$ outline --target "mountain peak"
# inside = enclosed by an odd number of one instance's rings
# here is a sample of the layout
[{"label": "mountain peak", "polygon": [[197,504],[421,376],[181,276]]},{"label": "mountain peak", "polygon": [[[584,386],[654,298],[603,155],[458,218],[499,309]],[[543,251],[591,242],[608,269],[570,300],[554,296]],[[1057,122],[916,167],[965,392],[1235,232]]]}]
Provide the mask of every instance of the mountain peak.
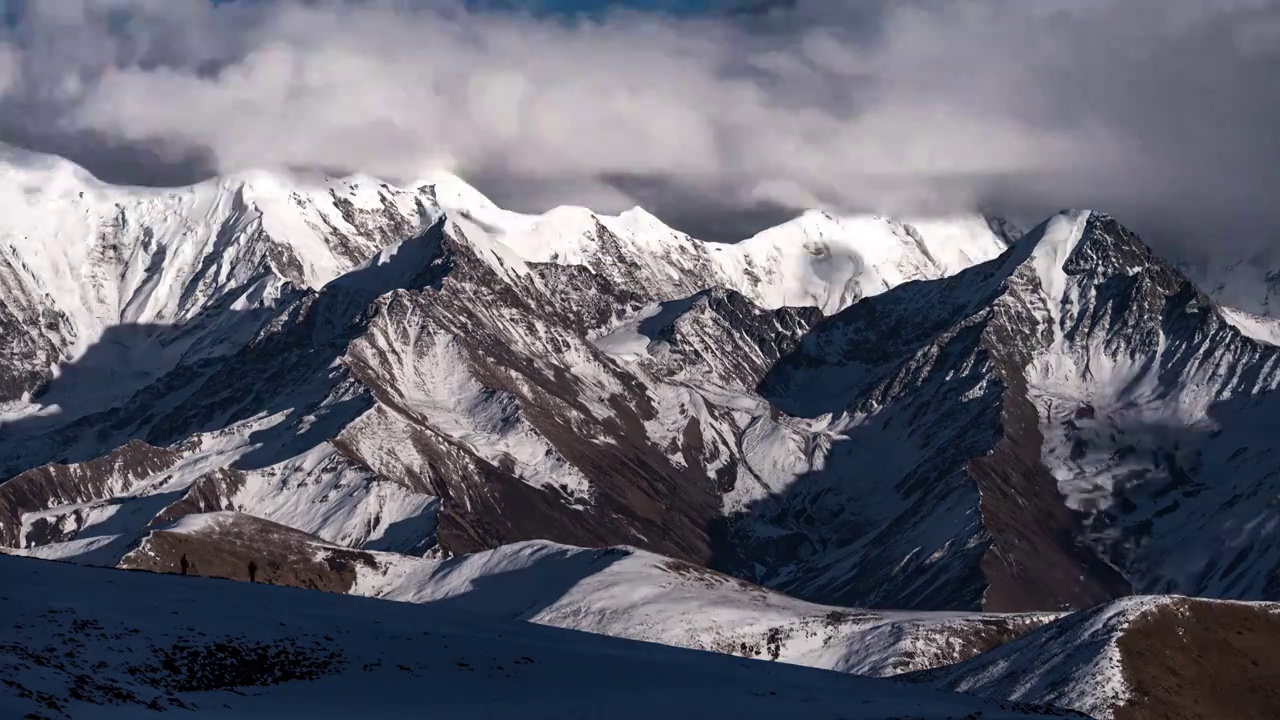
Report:
[{"label": "mountain peak", "polygon": [[1152,252],[1135,233],[1108,214],[1091,210],[1064,210],[1054,215],[1029,232],[1015,244],[1015,250],[1010,257],[1010,269],[1030,263],[1045,290],[1065,285],[1068,276],[1090,275],[1103,279],[1119,275],[1131,275],[1150,268],[1171,269],[1169,265]]},{"label": "mountain peak", "polygon": [[0,142],[0,176],[18,177],[29,176],[68,176],[85,183],[101,184],[101,182],[85,169],[65,158],[59,156],[37,152]]},{"label": "mountain peak", "polygon": [[1092,212],[1086,222],[1078,251],[1074,253],[1067,268],[1070,273],[1094,272],[1104,277],[1120,274],[1131,274],[1145,268],[1156,266],[1167,270],[1172,268],[1158,256],[1131,230],[1112,217],[1104,213]]},{"label": "mountain peak", "polygon": [[1093,213],[1089,211],[1069,210],[1056,214],[1029,232],[1017,245],[1012,260],[1017,267],[1030,267],[1039,279],[1041,286],[1049,296],[1056,299],[1061,297],[1067,283],[1067,277],[1064,268],[1084,237],[1086,228]]},{"label": "mountain peak", "polygon": [[1060,211],[1049,217],[1024,235],[1015,246],[1021,248],[1027,256],[1059,255],[1065,258],[1072,252],[1083,236],[1085,226],[1097,214],[1091,210],[1068,209]]}]

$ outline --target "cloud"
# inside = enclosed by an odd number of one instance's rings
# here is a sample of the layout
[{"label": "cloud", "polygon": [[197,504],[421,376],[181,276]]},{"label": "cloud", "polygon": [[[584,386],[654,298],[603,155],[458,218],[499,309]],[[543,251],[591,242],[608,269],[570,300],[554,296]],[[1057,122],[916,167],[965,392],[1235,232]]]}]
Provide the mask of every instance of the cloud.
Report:
[{"label": "cloud", "polygon": [[1280,0],[796,0],[775,14],[669,17],[621,11],[590,20],[466,10],[458,3],[402,0],[242,0],[215,6],[205,0],[29,0],[8,5],[17,21],[0,42],[0,138],[68,154],[110,179],[162,183],[251,167],[300,166],[362,171],[404,181],[437,167],[456,170],[522,208],[570,201],[612,211],[641,199],[710,232],[735,210],[820,205],[847,211],[936,212],[983,207],[1032,216],[1068,206],[1097,207],[1188,248],[1195,238],[1260,247],[1280,237],[1280,219],[1270,206],[1280,178]]}]

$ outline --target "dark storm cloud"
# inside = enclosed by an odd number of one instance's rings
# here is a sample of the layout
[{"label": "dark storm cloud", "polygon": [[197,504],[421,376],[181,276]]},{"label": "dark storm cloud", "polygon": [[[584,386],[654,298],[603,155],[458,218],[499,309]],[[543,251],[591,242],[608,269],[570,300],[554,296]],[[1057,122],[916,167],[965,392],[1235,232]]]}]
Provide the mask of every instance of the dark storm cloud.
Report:
[{"label": "dark storm cloud", "polygon": [[953,2],[794,0],[781,10],[676,19],[624,12],[593,21],[463,11],[460,5],[406,0],[236,2],[216,7],[202,0],[61,0],[26,4],[0,46],[0,131],[6,140],[66,153],[113,181],[181,182],[204,173],[272,166],[346,168],[407,180],[430,169],[453,168],[522,210],[567,201],[612,211],[639,201],[687,226],[724,229],[723,214],[755,207],[771,220],[778,208],[820,205],[844,211],[927,213],[986,207],[1032,217],[1065,206],[1098,207],[1173,242],[1196,238],[1261,247],[1278,237],[1280,219],[1272,201],[1280,176],[1280,0],[957,0]]}]

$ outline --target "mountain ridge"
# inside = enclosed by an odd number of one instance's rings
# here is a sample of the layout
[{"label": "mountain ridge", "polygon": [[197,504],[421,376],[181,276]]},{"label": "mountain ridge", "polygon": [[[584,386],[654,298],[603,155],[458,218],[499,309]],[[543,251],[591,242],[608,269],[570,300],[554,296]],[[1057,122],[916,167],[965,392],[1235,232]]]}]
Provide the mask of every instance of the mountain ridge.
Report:
[{"label": "mountain ridge", "polygon": [[729,713],[746,718],[776,717],[779,712],[824,717],[881,718],[899,711],[940,720],[978,712],[1001,719],[1062,716],[1065,711],[1019,703],[999,702],[894,683],[470,615],[447,606],[421,606],[257,584],[107,571],[0,555],[0,572],[15,581],[0,598],[6,617],[22,618],[0,630],[0,665],[7,681],[0,685],[0,710],[9,716],[89,717],[180,710],[195,717],[274,717],[299,712],[344,718],[393,717],[420,711],[426,701],[438,713],[462,719],[512,715],[549,719],[584,713],[638,719],[661,714]]},{"label": "mountain ridge", "polygon": [[[65,367],[36,401],[11,405],[0,432],[14,439],[0,456],[6,478],[58,461],[73,468],[51,484],[0,485],[15,513],[4,536],[17,545],[57,537],[70,554],[142,531],[160,497],[188,498],[194,510],[244,512],[356,548],[371,543],[462,554],[538,537],[581,545],[633,544],[826,603],[919,609],[1054,610],[1088,605],[1140,589],[1266,595],[1274,574],[1265,533],[1247,538],[1259,560],[1229,562],[1246,550],[1209,509],[1236,506],[1231,522],[1253,520],[1233,497],[1252,482],[1267,488],[1265,455],[1250,450],[1232,457],[1218,442],[1156,437],[1150,449],[1094,454],[1091,424],[1125,436],[1133,402],[1173,428],[1221,402],[1258,405],[1275,384],[1276,352],[1239,332],[1189,281],[1108,216],[1086,211],[1059,215],[1017,241],[982,218],[931,225],[811,213],[735,246],[702,245],[637,209],[614,217],[566,207],[535,218],[501,210],[459,180],[444,178],[408,192],[348,181],[373,215],[355,215],[334,190],[316,212],[378,220],[392,242],[345,219],[326,225],[335,248],[361,247],[345,271],[320,283],[269,280],[280,292],[250,304],[207,302],[188,323],[164,331],[111,324],[108,333],[149,343],[196,337],[165,366],[121,383],[111,354],[96,367]],[[76,478],[77,468],[132,441],[192,451],[176,464],[121,488]],[[1212,552],[1202,578],[1174,577],[1156,521],[1189,518]],[[1236,484],[1207,492],[1198,511],[1183,476],[1196,455],[1235,469]],[[115,384],[115,393],[64,414],[39,398],[75,397],[77,387]],[[1112,476],[1130,479],[1102,488],[1107,502],[1090,504],[1082,482]],[[235,231],[219,248],[262,248],[262,233]],[[1159,505],[1167,482],[1182,483],[1180,510]],[[47,356],[19,346],[18,371],[38,366]],[[148,226],[134,222],[123,237],[143,248]],[[231,282],[230,298],[261,281],[256,273]],[[803,297],[814,310],[776,305]],[[271,258],[254,249],[255,273]]]},{"label": "mountain ridge", "polygon": [[[902,679],[983,694],[1004,713],[1031,711],[1013,701],[1062,704],[1102,718],[1165,717],[1179,703],[1209,719],[1224,706],[1247,712],[1268,702],[1249,668],[1233,675],[1241,702],[1215,700],[1212,686],[1187,675],[1181,691],[1161,676],[1181,672],[1169,653],[1224,651],[1268,665],[1265,643],[1191,634],[1186,617],[1274,634],[1270,604],[1179,599],[1171,594],[1253,601],[1280,600],[1280,470],[1269,443],[1280,414],[1280,354],[1266,320],[1226,308],[1111,216],[1064,210],[1025,234],[982,216],[925,222],[811,212],[731,246],[698,242],[638,208],[613,216],[567,206],[536,216],[507,212],[449,174],[402,190],[366,177],[300,179],[252,173],[181,189],[113,189],[60,161],[29,157],[1,193],[17,210],[0,222],[0,334],[0,490],[0,554],[286,585],[423,604],[427,613],[462,608],[483,619],[532,623],[729,654]],[[91,692],[59,674],[43,692]],[[62,572],[10,566],[39,584]],[[135,696],[152,688],[122,677],[110,681]]]}]

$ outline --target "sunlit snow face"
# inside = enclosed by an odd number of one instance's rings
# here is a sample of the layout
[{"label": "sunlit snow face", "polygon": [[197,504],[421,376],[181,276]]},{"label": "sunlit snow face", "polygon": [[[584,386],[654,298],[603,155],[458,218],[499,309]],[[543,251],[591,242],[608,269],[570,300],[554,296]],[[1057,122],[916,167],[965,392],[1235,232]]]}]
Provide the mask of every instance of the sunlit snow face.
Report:
[{"label": "sunlit snow face", "polygon": [[[901,214],[987,207],[1041,215],[1063,206],[1103,207],[1148,230],[1260,239],[1278,227],[1265,209],[1280,174],[1274,128],[1280,117],[1280,95],[1274,83],[1280,3],[1137,0],[939,3],[802,0],[713,6],[710,0],[577,0],[234,2],[130,0],[8,3],[10,26],[0,47],[0,138],[70,153],[116,179],[166,181],[263,165],[356,169],[400,180],[440,166],[504,187],[503,203],[530,210],[568,201],[614,212],[639,202],[706,217],[753,207],[813,207]],[[480,12],[477,5],[513,7],[524,12]],[[787,11],[736,13],[729,10],[781,7]]]}]

